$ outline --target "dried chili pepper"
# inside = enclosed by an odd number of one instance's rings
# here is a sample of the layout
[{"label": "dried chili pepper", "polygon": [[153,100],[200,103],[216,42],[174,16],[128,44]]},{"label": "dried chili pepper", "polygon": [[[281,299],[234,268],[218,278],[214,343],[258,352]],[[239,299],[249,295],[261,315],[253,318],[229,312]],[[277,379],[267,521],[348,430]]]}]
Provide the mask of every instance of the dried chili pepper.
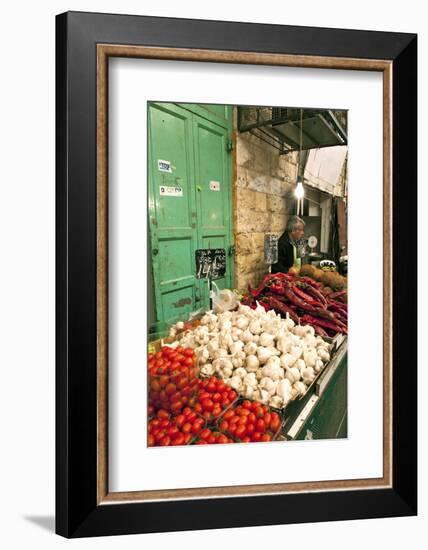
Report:
[{"label": "dried chili pepper", "polygon": [[299,318],[297,314],[287,305],[282,302],[273,296],[267,296],[267,302],[272,310],[273,309],[286,317],[289,316],[295,323],[299,323]]},{"label": "dried chili pepper", "polygon": [[341,323],[334,322],[324,319],[317,318],[310,315],[304,315],[301,319],[301,321],[309,324],[314,325],[320,326],[323,328],[333,330],[333,331],[347,334],[347,328],[343,327]]}]

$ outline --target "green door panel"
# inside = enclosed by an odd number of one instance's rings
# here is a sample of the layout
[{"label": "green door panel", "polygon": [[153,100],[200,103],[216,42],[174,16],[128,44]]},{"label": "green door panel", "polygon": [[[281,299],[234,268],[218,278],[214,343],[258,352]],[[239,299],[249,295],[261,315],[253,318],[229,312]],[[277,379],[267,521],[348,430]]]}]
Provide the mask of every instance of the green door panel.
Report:
[{"label": "green door panel", "polygon": [[[195,203],[195,190],[193,182],[193,155],[191,114],[173,104],[150,104],[148,112],[149,122],[149,201],[150,231],[157,320],[163,322],[195,309],[195,275],[192,260],[197,243],[197,236],[194,229]],[[182,189],[176,196],[161,195],[161,188]],[[168,161],[171,167],[171,172],[159,171],[158,160]]]},{"label": "green door panel", "polygon": [[[227,255],[226,276],[216,281],[218,288],[230,288],[232,282],[231,271],[232,261],[228,254],[231,244],[232,235],[231,226],[231,192],[229,162],[230,154],[227,147],[228,133],[226,129],[199,117],[194,117],[193,129],[195,148],[195,164],[196,198],[197,204],[199,244],[201,248],[224,248]],[[202,306],[208,307],[209,299],[207,284],[200,282]]]},{"label": "green door panel", "polygon": [[[233,237],[231,221],[231,183],[230,154],[227,147],[229,136],[228,125],[231,119],[231,108],[225,106],[209,105],[150,103],[148,108],[149,146],[148,178],[149,182],[149,221],[156,314],[156,321],[167,321],[184,315],[201,307],[209,307],[207,282],[197,280],[195,276],[195,250],[199,248],[225,248],[228,253]],[[219,288],[231,287],[233,279],[233,263],[227,255],[226,276],[216,281]],[[160,192],[168,187],[167,194]],[[167,163],[159,166],[159,160]]]},{"label": "green door panel", "polygon": [[206,119],[231,131],[232,129],[232,108],[231,106],[216,104],[194,104],[189,103],[185,104],[179,104],[184,108]]}]

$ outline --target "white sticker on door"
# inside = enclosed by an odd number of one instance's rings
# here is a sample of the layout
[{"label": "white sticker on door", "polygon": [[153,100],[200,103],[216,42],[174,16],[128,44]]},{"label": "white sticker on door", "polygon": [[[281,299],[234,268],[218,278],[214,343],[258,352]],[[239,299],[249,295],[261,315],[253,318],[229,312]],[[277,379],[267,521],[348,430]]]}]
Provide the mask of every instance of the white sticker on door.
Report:
[{"label": "white sticker on door", "polygon": [[166,172],[171,173],[172,171],[171,163],[170,161],[158,159],[158,170],[162,172]]},{"label": "white sticker on door", "polygon": [[209,187],[211,191],[220,191],[220,182],[216,181],[210,181]]},{"label": "white sticker on door", "polygon": [[161,197],[162,196],[177,197],[182,197],[183,195],[183,189],[182,187],[174,186],[160,186],[159,188]]}]

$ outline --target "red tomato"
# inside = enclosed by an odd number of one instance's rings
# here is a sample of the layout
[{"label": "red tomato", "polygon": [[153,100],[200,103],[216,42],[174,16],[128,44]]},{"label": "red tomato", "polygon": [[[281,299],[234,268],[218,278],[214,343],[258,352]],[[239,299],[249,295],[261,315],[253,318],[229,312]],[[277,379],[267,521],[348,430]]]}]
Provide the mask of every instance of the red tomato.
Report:
[{"label": "red tomato", "polygon": [[166,435],[164,430],[159,430],[159,432],[154,435],[156,442],[159,443],[165,436]]},{"label": "red tomato", "polygon": [[255,426],[256,431],[262,433],[264,432],[266,427],[263,419],[258,419]]},{"label": "red tomato", "polygon": [[162,409],[160,409],[157,413],[157,415],[160,420],[165,419],[169,419],[169,414],[166,410]]},{"label": "red tomato", "polygon": [[155,445],[155,439],[153,435],[149,433],[147,441],[148,442],[148,446],[150,446],[150,447]]},{"label": "red tomato", "polygon": [[218,404],[217,404],[213,407],[212,414],[214,417],[218,417],[222,412],[222,409],[220,405]]},{"label": "red tomato", "polygon": [[193,365],[193,358],[188,357],[184,359],[183,364],[188,367],[192,367]]},{"label": "red tomato", "polygon": [[161,388],[160,387],[159,380],[155,378],[150,383],[150,390],[153,392],[159,392]]},{"label": "red tomato", "polygon": [[254,433],[255,429],[255,425],[252,423],[247,423],[246,426],[246,434],[248,435],[252,435]]},{"label": "red tomato", "polygon": [[219,392],[215,392],[214,394],[213,392],[212,398],[213,402],[217,403],[221,401],[222,396]]},{"label": "red tomato", "polygon": [[187,434],[184,434],[184,444],[186,445],[188,444],[192,437],[193,436],[189,433],[185,433]]},{"label": "red tomato", "polygon": [[192,428],[192,424],[189,422],[185,422],[182,427],[182,432],[186,434],[190,433]]},{"label": "red tomato", "polygon": [[272,436],[269,434],[263,434],[261,437],[261,441],[264,442],[268,442],[272,440]]},{"label": "red tomato", "polygon": [[182,412],[182,414],[186,417],[190,414],[192,413],[192,409],[189,407],[185,407]]},{"label": "red tomato", "polygon": [[227,388],[226,384],[221,380],[217,380],[216,385],[216,387],[217,391],[221,393],[222,392]]},{"label": "red tomato", "polygon": [[177,426],[182,427],[185,422],[186,418],[184,415],[185,414],[179,414],[179,415],[175,417],[175,421],[177,425]]},{"label": "red tomato", "polygon": [[270,427],[270,429],[274,432],[275,432],[279,429],[281,422],[278,416],[271,418]]},{"label": "red tomato", "polygon": [[179,432],[175,437],[172,442],[172,445],[183,445],[184,443],[184,434],[183,434]]},{"label": "red tomato", "polygon": [[167,376],[164,375],[159,377],[159,384],[161,388],[163,388],[168,384],[169,380],[168,376]]},{"label": "red tomato", "polygon": [[251,440],[249,436],[244,436],[243,438],[242,436],[241,442],[247,443],[252,441]]},{"label": "red tomato", "polygon": [[200,403],[196,403],[194,407],[195,412],[200,413],[203,411],[202,405]]},{"label": "red tomato", "polygon": [[181,400],[173,402],[170,407],[172,412],[175,414],[179,413],[181,410],[183,406],[183,401]]},{"label": "red tomato", "polygon": [[203,420],[201,419],[195,419],[192,426],[192,433],[194,434],[198,433],[201,429],[203,425]]},{"label": "red tomato", "polygon": [[210,393],[206,391],[201,391],[199,395],[199,401],[201,402],[205,399],[209,399],[211,397]]},{"label": "red tomato", "polygon": [[168,436],[172,437],[176,435],[179,431],[179,428],[176,426],[170,426],[167,430],[167,432]]},{"label": "red tomato", "polygon": [[202,439],[206,439],[211,435],[211,431],[208,428],[204,428],[199,435],[200,438]]},{"label": "red tomato", "polygon": [[228,443],[228,439],[226,435],[222,434],[220,434],[217,438],[217,443],[219,444],[223,444]]},{"label": "red tomato", "polygon": [[231,409],[230,409],[224,413],[223,418],[224,420],[228,420],[234,416],[234,411]]},{"label": "red tomato", "polygon": [[207,411],[203,411],[202,416],[208,420],[210,420],[212,415],[211,412]]},{"label": "red tomato", "polygon": [[202,406],[205,411],[212,411],[214,406],[214,404],[212,400],[207,398],[208,399],[203,399],[201,402]]},{"label": "red tomato", "polygon": [[237,428],[237,424],[235,423],[231,424],[229,424],[228,431],[231,435],[235,435],[236,433]]},{"label": "red tomato", "polygon": [[166,394],[170,396],[175,393],[176,393],[176,388],[175,384],[169,383],[168,383],[165,388]]},{"label": "red tomato", "polygon": [[209,443],[205,440],[201,439],[202,440],[198,440],[196,443],[196,445],[205,445]]},{"label": "red tomato", "polygon": [[220,429],[223,431],[228,431],[229,424],[228,423],[226,420],[223,420],[220,424]]},{"label": "red tomato", "polygon": [[247,423],[247,416],[240,416],[238,420],[238,425],[246,425]]},{"label": "red tomato", "polygon": [[228,393],[228,398],[229,396],[230,401],[233,401],[235,398],[236,400],[237,394],[234,390],[230,390]]},{"label": "red tomato", "polygon": [[251,438],[253,442],[259,442],[261,439],[262,434],[259,432],[255,431]]},{"label": "red tomato", "polygon": [[249,400],[245,400],[242,402],[242,406],[244,409],[251,410],[251,402]]},{"label": "red tomato", "polygon": [[169,425],[169,420],[167,419],[162,419],[159,424],[160,428],[167,428]]},{"label": "red tomato", "polygon": [[245,436],[246,428],[245,426],[241,424],[237,427],[235,432],[235,436],[240,439],[240,438]]},{"label": "red tomato", "polygon": [[206,440],[208,444],[212,444],[216,443],[216,437],[211,433],[207,439]]},{"label": "red tomato", "polygon": [[189,348],[185,348],[187,349],[184,349],[183,354],[188,357],[193,357],[194,353],[193,349]]}]

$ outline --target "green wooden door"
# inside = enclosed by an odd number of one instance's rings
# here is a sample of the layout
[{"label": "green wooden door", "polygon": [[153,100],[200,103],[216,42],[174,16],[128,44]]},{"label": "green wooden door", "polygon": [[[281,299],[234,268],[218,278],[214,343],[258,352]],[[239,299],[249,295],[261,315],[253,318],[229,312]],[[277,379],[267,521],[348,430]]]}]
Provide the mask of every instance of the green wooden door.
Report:
[{"label": "green wooden door", "polygon": [[[230,181],[229,169],[228,130],[200,117],[194,117],[193,125],[194,132],[197,214],[198,218],[198,243],[200,248],[225,248],[227,255],[227,267],[225,276],[215,281],[219,288],[230,288],[232,284],[231,263],[229,254],[231,237],[230,222],[231,218]],[[201,279],[199,282],[202,307],[209,308],[209,294],[207,281]]]},{"label": "green wooden door", "polygon": [[[223,123],[216,112],[211,113],[201,106],[186,104],[166,104],[150,103],[148,110],[149,132],[149,222],[152,263],[157,321],[168,321],[184,315],[201,307],[208,308],[208,292],[206,283],[195,278],[195,249],[221,247],[229,251],[233,238],[231,215],[230,157],[228,150],[230,112],[226,110],[229,118]],[[233,279],[231,259],[228,255],[226,276],[216,282],[222,288],[231,286]]]}]

